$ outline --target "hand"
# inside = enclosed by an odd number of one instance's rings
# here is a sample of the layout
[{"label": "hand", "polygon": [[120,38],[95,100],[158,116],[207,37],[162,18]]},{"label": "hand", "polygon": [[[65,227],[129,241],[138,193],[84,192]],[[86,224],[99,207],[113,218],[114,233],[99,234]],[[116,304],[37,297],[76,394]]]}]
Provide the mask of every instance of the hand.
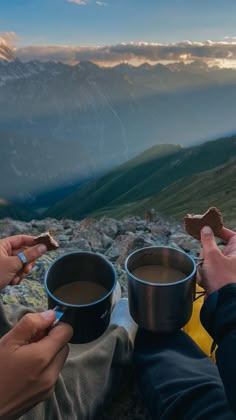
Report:
[{"label": "hand", "polygon": [[[19,284],[22,279],[30,272],[37,258],[44,254],[47,250],[46,246],[41,244],[39,245],[34,245],[34,237],[26,235],[17,235],[0,240],[0,290],[4,287],[10,284],[13,285]],[[23,252],[26,258],[27,264],[23,266],[22,262],[16,254]]]},{"label": "hand", "polygon": [[56,381],[68,355],[68,347],[67,343],[70,339],[73,332],[70,325],[62,323],[51,329],[47,336],[46,332],[55,319],[55,312],[51,310],[38,314],[28,314],[21,319],[11,331],[0,339],[0,418],[12,420],[17,418],[41,401],[47,399],[53,392]]},{"label": "hand", "polygon": [[207,225],[201,231],[202,250],[201,255],[204,259],[203,265],[198,269],[197,278],[198,284],[203,287],[208,295],[230,283],[236,283],[236,233],[223,227],[219,237],[227,243],[222,252],[217,246],[213,232]]}]

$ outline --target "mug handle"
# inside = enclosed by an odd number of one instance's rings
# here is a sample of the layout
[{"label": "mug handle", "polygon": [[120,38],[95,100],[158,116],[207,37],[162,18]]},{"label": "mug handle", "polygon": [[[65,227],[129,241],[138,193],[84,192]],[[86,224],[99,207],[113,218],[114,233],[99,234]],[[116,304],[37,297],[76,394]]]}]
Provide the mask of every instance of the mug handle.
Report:
[{"label": "mug handle", "polygon": [[[198,257],[193,256],[194,261],[196,262],[196,266],[197,268],[203,264],[204,260],[204,258]],[[196,301],[197,300],[206,294],[206,292],[205,291],[201,292],[203,291],[197,292],[195,290],[195,295],[193,301]]]},{"label": "mug handle", "polygon": [[65,306],[62,306],[58,305],[53,308],[53,310],[54,310],[56,314],[56,318],[52,325],[52,327],[56,326],[57,324],[61,319],[65,313],[67,309]]},{"label": "mug handle", "polygon": [[203,264],[204,260],[204,258],[192,256],[194,257],[192,257],[196,263],[196,266],[197,268]]}]

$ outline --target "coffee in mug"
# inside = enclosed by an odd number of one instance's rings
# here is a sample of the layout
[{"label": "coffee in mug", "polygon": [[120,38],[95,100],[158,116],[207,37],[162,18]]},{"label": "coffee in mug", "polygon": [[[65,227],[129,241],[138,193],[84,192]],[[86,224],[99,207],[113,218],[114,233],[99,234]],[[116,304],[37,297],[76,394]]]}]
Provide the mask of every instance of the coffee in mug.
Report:
[{"label": "coffee in mug", "polygon": [[138,267],[132,271],[132,274],[136,277],[147,282],[156,283],[161,283],[163,284],[175,282],[185,278],[186,275],[182,271],[174,269],[175,268],[168,267],[161,265],[154,264],[150,265],[145,265]]},{"label": "coffee in mug", "polygon": [[99,284],[95,283],[91,281],[75,281],[59,287],[53,293],[56,298],[66,303],[73,304],[86,304],[94,302],[104,297],[108,292],[106,288]]},{"label": "coffee in mug", "polygon": [[112,296],[117,283],[117,278],[115,268],[104,256],[91,252],[79,251],[63,255],[53,261],[45,275],[44,282],[45,288],[48,295],[48,305],[49,309],[55,309],[58,318],[62,316],[61,321],[69,323],[73,328],[74,332],[71,343],[86,343],[94,340],[104,333],[109,324],[112,304]]},{"label": "coffee in mug", "polygon": [[158,333],[168,333],[182,328],[189,320],[192,314],[193,302],[195,295],[196,273],[197,265],[193,257],[176,248],[154,246],[136,250],[125,260],[125,268],[128,278],[128,293],[130,314],[139,327]]}]

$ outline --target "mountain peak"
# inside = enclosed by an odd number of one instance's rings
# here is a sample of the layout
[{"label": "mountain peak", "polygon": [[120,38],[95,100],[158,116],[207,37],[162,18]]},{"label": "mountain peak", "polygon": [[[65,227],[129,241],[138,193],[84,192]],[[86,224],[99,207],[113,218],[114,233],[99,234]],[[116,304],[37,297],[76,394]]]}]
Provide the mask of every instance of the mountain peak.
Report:
[{"label": "mountain peak", "polygon": [[86,61],[80,61],[76,66],[77,68],[87,71],[96,70],[100,67],[94,63],[90,61],[88,61],[84,60]]}]

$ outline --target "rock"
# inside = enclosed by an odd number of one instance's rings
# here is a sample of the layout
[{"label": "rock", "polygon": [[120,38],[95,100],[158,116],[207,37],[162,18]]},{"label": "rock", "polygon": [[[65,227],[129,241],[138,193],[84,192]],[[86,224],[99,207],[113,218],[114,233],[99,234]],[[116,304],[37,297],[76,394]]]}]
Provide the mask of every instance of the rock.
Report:
[{"label": "rock", "polygon": [[194,254],[199,254],[200,252],[201,246],[200,242],[193,238],[191,236],[184,233],[176,233],[172,235],[171,236],[171,242],[169,243],[174,243],[183,250],[189,252],[191,251]]},{"label": "rock", "polygon": [[126,233],[129,232],[135,233],[136,231],[136,221],[132,220],[128,220],[123,222],[123,228]]},{"label": "rock", "polygon": [[161,240],[159,239],[162,239],[165,243],[166,241],[166,239],[171,235],[171,231],[168,229],[167,229],[164,227],[154,225],[150,227],[150,232],[153,238]]},{"label": "rock", "polygon": [[43,286],[40,282],[33,281],[27,278],[22,281],[20,285],[12,287],[13,286],[9,286],[2,290],[0,294],[0,301],[6,304],[19,304],[36,309],[42,310],[47,308],[47,296]]},{"label": "rock", "polygon": [[81,232],[85,230],[87,231],[87,230],[92,228],[92,227],[96,226],[97,222],[96,219],[92,218],[86,218],[82,220],[79,225],[79,229]]},{"label": "rock", "polygon": [[135,250],[146,246],[152,246],[153,244],[152,242],[145,239],[144,237],[131,234],[126,234],[128,235],[119,235],[116,239],[112,244],[110,248],[105,252],[105,256],[106,256],[112,261],[117,261],[118,264],[123,265],[127,256]]},{"label": "rock", "polygon": [[105,234],[109,237],[113,239],[117,236],[118,232],[119,226],[117,221],[113,219],[105,217],[104,217],[100,219],[98,226],[99,226],[99,230],[100,232]]},{"label": "rock", "polygon": [[66,234],[59,234],[57,238],[58,242],[68,242],[70,240],[70,236]]},{"label": "rock", "polygon": [[113,242],[112,238],[104,233],[101,235],[101,239],[102,243],[104,249],[106,249],[111,246],[111,245]]},{"label": "rock", "polygon": [[120,255],[122,251],[122,249],[125,245],[127,248],[127,243],[129,243],[129,241],[132,241],[132,237],[131,239],[128,235],[119,235],[116,239],[112,244],[110,248],[105,252],[105,256],[106,256],[112,261],[116,261],[117,259]]},{"label": "rock", "polygon": [[100,234],[97,230],[93,229],[89,230],[82,230],[79,235],[80,238],[86,240],[89,245],[90,246],[92,251],[96,252],[100,252],[103,253],[104,251],[104,249],[101,236]]},{"label": "rock", "polygon": [[91,247],[86,239],[82,238],[81,238],[77,240],[73,240],[69,242],[64,244],[63,248],[66,249],[66,252],[70,251],[68,250],[70,249],[74,251],[80,250],[85,251],[91,251]]}]

